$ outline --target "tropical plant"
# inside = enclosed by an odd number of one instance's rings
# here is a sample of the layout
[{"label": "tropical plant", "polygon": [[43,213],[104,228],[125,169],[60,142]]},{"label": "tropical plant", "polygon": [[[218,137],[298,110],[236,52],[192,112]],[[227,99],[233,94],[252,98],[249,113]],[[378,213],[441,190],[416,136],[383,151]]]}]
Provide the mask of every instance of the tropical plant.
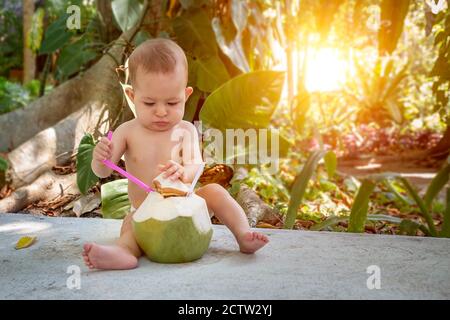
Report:
[{"label": "tropical plant", "polygon": [[390,124],[392,120],[400,124],[403,120],[402,109],[400,97],[400,88],[402,80],[407,76],[408,64],[406,64],[401,68],[395,67],[393,58],[379,58],[372,70],[368,70],[355,59],[355,69],[357,74],[349,84],[349,88],[346,89],[346,95],[358,104],[357,119],[357,123],[366,123],[375,122],[383,126]]},{"label": "tropical plant", "polygon": [[102,205],[101,210],[103,218],[116,219],[123,219],[130,210],[131,206],[131,203],[128,197],[128,179],[118,179],[107,183],[103,183],[101,187],[101,201]]},{"label": "tropical plant", "polygon": [[[357,192],[351,211],[350,216],[344,217],[332,217],[319,224],[314,227],[315,230],[319,230],[331,225],[344,221],[349,220],[348,232],[363,232],[366,221],[377,219],[399,224],[401,232],[405,232],[412,235],[419,229],[426,235],[431,236],[450,237],[449,229],[450,219],[450,209],[449,202],[450,188],[447,188],[446,195],[446,207],[444,211],[443,224],[440,231],[437,230],[432,216],[431,207],[432,203],[438,194],[444,189],[450,178],[450,157],[443,167],[433,179],[429,185],[423,197],[422,198],[411,184],[408,179],[398,174],[392,173],[377,174],[368,176],[363,180]],[[425,221],[425,224],[407,219],[403,219],[382,215],[368,215],[370,197],[374,190],[377,183],[381,182],[390,184],[390,190],[396,190],[389,182],[393,179],[397,179],[403,186],[417,206],[420,214]],[[394,192],[401,202],[408,204],[411,202],[396,191]]]},{"label": "tropical plant", "polygon": [[58,53],[55,77],[61,81],[63,81],[74,74],[80,71],[84,65],[97,57],[99,53],[96,49],[95,34],[93,31],[96,19],[92,19],[90,23],[83,26],[81,30],[71,30],[66,27],[66,22],[70,15],[64,12],[46,28],[42,42],[39,47],[39,54],[47,56],[48,62],[51,55]]},{"label": "tropical plant", "polygon": [[6,78],[0,76],[0,114],[6,113],[11,111],[15,109],[24,107],[30,103],[33,100],[38,97],[39,85],[39,81],[33,80],[29,83],[24,86],[23,87],[20,83],[8,81]]},{"label": "tropical plant", "polygon": [[96,144],[91,134],[85,134],[81,140],[78,148],[76,165],[77,167],[77,185],[79,189],[82,194],[86,194],[91,187],[96,184],[99,179],[94,173],[91,168],[91,164],[93,155],[93,151]]},{"label": "tropical plant", "polygon": [[324,158],[328,173],[331,178],[334,174],[337,165],[336,158],[332,151],[328,153],[322,150],[316,150],[310,155],[300,173],[296,176],[290,192],[290,198],[287,212],[284,224],[284,228],[291,229],[294,225],[298,210],[306,191],[309,182],[320,160]]}]

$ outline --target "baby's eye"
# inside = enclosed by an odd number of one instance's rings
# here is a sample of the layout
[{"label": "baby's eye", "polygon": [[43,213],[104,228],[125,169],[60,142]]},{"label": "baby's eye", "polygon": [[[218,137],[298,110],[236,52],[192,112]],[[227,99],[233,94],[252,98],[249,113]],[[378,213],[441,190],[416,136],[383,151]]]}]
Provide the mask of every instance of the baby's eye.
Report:
[{"label": "baby's eye", "polygon": [[178,104],[180,102],[170,102],[168,103],[170,106],[174,106]]},{"label": "baby's eye", "polygon": [[155,104],[156,103],[144,102],[145,105],[150,106],[154,106]]}]

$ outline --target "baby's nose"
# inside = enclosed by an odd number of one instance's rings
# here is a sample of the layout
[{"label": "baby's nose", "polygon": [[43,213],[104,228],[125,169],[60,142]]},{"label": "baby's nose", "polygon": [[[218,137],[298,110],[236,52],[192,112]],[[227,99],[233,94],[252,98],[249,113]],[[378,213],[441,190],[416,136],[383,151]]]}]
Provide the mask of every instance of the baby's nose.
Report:
[{"label": "baby's nose", "polygon": [[155,109],[155,114],[160,117],[167,115],[167,111],[165,107],[163,106],[157,106],[156,111]]}]

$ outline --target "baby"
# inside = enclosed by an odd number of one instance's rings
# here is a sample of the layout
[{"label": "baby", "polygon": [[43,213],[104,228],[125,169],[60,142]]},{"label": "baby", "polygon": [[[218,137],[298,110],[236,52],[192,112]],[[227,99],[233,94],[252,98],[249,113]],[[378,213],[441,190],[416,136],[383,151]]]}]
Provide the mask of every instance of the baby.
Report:
[{"label": "baby", "polygon": [[[198,136],[195,126],[189,122],[182,120],[186,101],[193,91],[192,87],[187,87],[188,69],[186,56],[183,51],[175,42],[165,39],[151,39],[141,44],[134,50],[129,59],[129,72],[132,89],[125,91],[135,106],[136,118],[120,125],[114,132],[111,141],[103,136],[93,151],[92,170],[99,177],[108,177],[113,170],[103,164],[102,160],[109,159],[116,164],[124,154],[127,171],[150,186],[154,178],[164,171],[164,177],[173,180],[180,179],[183,183],[190,184],[202,161]],[[123,221],[120,233],[120,237],[114,245],[107,246],[94,243],[85,243],[83,257],[87,266],[92,269],[129,269],[137,267],[142,252],[135,240],[132,228],[132,215],[145,199],[148,194],[133,183],[128,184],[128,194],[132,207]],[[268,243],[268,238],[260,233],[251,231],[244,211],[222,186],[215,184],[208,184],[196,190],[196,194],[205,199],[209,211],[231,230],[237,241],[241,252],[246,253],[253,253]]]}]

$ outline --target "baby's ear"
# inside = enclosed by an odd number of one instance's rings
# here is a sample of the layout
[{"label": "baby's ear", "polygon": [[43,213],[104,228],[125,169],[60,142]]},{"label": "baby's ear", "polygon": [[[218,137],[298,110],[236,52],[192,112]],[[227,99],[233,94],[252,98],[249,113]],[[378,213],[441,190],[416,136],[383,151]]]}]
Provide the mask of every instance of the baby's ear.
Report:
[{"label": "baby's ear", "polygon": [[185,90],[185,98],[186,102],[189,97],[193,92],[193,88],[191,87],[186,87]]},{"label": "baby's ear", "polygon": [[132,102],[134,102],[134,91],[132,87],[127,87],[125,90],[125,92]]}]

